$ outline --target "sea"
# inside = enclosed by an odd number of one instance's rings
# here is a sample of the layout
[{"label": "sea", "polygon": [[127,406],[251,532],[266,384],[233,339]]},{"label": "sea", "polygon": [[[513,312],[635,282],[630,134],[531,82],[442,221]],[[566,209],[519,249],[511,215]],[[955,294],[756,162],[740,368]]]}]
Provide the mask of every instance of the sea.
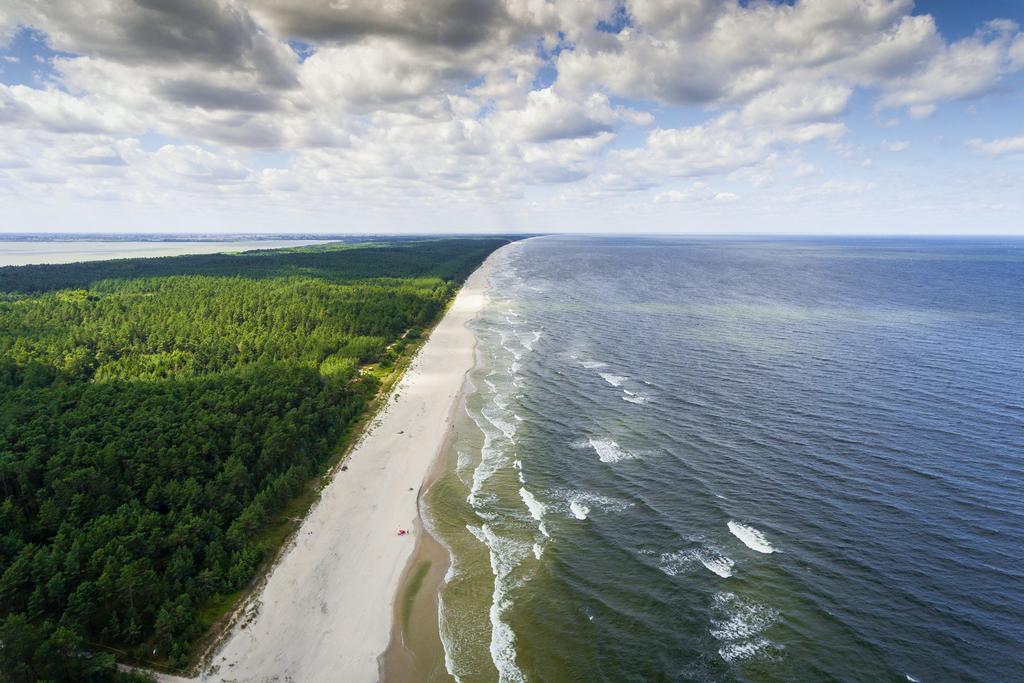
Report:
[{"label": "sea", "polygon": [[438,620],[448,674],[460,681],[1024,681],[1024,239],[550,237],[519,242],[498,253],[489,306],[475,322],[477,355],[447,470],[426,495],[426,522],[453,558],[440,593]]}]

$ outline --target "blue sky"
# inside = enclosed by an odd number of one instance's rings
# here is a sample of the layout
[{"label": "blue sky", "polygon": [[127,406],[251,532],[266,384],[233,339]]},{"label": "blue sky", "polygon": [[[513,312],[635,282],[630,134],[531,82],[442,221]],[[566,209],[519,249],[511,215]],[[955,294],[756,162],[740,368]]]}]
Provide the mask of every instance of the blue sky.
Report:
[{"label": "blue sky", "polygon": [[43,3],[14,0],[0,12],[0,231],[409,232],[516,230],[524,231],[901,233],[1024,234],[1024,3],[1006,0],[800,0],[788,3],[679,0],[530,4],[515,0],[372,2],[217,2],[150,7],[125,2]]}]

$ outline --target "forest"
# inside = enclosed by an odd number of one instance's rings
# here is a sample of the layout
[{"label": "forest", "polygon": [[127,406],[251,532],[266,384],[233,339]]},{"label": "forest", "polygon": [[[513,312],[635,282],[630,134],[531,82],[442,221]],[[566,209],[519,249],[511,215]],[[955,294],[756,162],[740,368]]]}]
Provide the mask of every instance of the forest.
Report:
[{"label": "forest", "polygon": [[282,250],[0,268],[0,679],[7,681],[100,681],[131,678],[115,669],[117,660],[176,669],[185,667],[218,610],[245,589],[278,546],[262,532],[342,451],[378,391],[381,377],[439,317],[465,277],[492,251],[510,240],[502,238],[464,238],[330,245]]}]

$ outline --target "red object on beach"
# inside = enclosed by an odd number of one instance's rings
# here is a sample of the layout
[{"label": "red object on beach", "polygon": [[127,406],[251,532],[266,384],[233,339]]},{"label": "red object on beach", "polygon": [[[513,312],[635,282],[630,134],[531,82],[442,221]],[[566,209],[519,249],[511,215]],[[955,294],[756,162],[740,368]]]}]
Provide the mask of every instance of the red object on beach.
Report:
[{"label": "red object on beach", "polygon": [[399,529],[398,531],[398,535],[401,536],[407,535],[408,533],[409,532],[405,529]]}]

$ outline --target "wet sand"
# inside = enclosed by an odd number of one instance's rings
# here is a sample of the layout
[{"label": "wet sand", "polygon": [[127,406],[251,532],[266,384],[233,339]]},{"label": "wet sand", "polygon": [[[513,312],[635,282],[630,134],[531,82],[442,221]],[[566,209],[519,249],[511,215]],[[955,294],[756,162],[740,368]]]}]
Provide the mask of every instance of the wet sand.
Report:
[{"label": "wet sand", "polygon": [[416,526],[423,531],[417,535],[416,546],[400,580],[399,593],[393,607],[392,630],[389,646],[381,657],[381,680],[385,683],[420,683],[453,680],[447,671],[439,628],[439,595],[451,563],[448,549],[432,535],[425,520],[427,504],[425,498],[432,485],[452,466],[456,455],[452,450],[459,426],[459,416],[464,415],[464,394],[454,407],[458,412],[451,418],[456,427],[450,434],[423,487],[419,503],[420,515]]}]

